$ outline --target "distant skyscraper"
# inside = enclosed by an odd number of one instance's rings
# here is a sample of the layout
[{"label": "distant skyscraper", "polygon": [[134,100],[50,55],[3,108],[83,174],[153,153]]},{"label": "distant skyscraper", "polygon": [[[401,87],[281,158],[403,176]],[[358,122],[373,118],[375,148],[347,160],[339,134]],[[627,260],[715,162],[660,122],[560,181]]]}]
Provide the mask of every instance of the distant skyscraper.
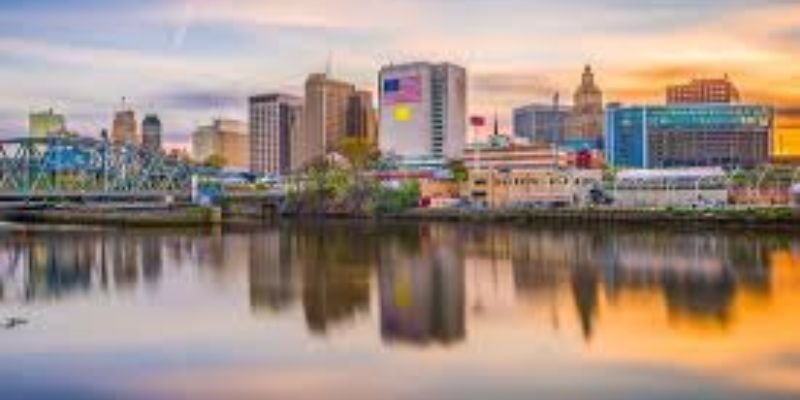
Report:
[{"label": "distant skyscraper", "polygon": [[61,135],[66,133],[66,125],[65,118],[63,115],[55,113],[51,108],[49,110],[41,112],[34,112],[29,115],[29,133],[31,137],[44,137],[56,135]]},{"label": "distant skyscraper", "polygon": [[285,94],[269,94],[250,97],[249,102],[250,151],[250,172],[257,174],[285,174],[300,166],[294,161],[297,157],[295,143],[301,139],[303,120],[303,99]]},{"label": "distant skyscraper", "polygon": [[206,162],[212,156],[217,156],[221,158],[224,167],[240,169],[245,169],[249,167],[249,141],[246,124],[240,121],[224,119],[219,119],[214,121],[212,125],[199,127],[192,135],[192,157],[199,162]]},{"label": "distant skyscraper", "polygon": [[531,104],[513,109],[513,128],[515,137],[528,139],[534,142],[552,143],[556,143],[566,136],[566,129],[570,108],[565,106],[557,106],[545,104]]},{"label": "distant skyscraper", "polygon": [[567,135],[564,139],[579,139],[600,140],[603,135],[603,123],[604,119],[603,110],[603,96],[602,92],[596,84],[591,66],[586,65],[582,77],[581,84],[576,91],[574,95],[574,105],[569,119]]},{"label": "distant skyscraper", "polygon": [[328,151],[332,150],[347,133],[347,112],[348,100],[355,90],[354,85],[328,78],[326,74],[315,73],[310,75],[306,81],[305,90],[305,125],[300,138],[297,142],[297,156],[296,165],[304,166],[316,159],[325,155]]},{"label": "distant skyscraper", "polygon": [[111,137],[111,141],[116,144],[131,144],[138,145],[140,142],[137,130],[137,122],[135,112],[129,109],[116,112],[113,122]]},{"label": "distant skyscraper", "polygon": [[424,62],[384,66],[380,72],[380,119],[379,148],[385,153],[393,153],[407,159],[450,159],[461,158],[466,138],[466,113],[467,107],[466,70],[462,67],[447,63],[435,64]]},{"label": "distant skyscraper", "polygon": [[142,122],[142,144],[145,149],[155,152],[159,152],[162,151],[162,144],[161,140],[162,134],[162,127],[161,122],[157,115],[153,114],[148,114]]},{"label": "distant skyscraper", "polygon": [[348,99],[347,112],[347,128],[346,132],[348,136],[360,138],[368,143],[376,144],[377,140],[377,126],[376,115],[372,99],[372,92],[360,90],[353,93]]},{"label": "distant skyscraper", "polygon": [[687,84],[667,86],[667,104],[673,104],[720,103],[738,103],[740,99],[739,93],[737,89],[726,74],[723,79],[695,79]]}]

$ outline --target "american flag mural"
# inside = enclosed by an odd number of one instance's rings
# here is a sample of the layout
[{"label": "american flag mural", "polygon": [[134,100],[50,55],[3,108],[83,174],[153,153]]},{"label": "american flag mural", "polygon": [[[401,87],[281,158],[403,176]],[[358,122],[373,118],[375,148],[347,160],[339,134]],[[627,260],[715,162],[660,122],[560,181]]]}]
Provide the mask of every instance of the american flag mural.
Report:
[{"label": "american flag mural", "polygon": [[422,81],[420,75],[412,75],[395,78],[384,79],[383,88],[384,101],[386,104],[411,103],[417,103],[422,101]]}]

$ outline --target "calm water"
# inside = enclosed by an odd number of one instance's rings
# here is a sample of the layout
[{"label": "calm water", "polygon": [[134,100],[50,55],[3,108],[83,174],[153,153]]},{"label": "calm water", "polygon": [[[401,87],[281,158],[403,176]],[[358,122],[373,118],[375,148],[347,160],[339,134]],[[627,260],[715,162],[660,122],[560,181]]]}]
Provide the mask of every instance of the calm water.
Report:
[{"label": "calm water", "polygon": [[323,225],[290,225],[246,231],[126,231],[6,226],[0,229],[0,319],[17,315],[29,323],[0,331],[0,399],[30,398],[199,399],[545,399],[800,398],[800,236],[733,233],[666,232],[661,230],[588,230],[446,225],[382,225],[334,223]]}]

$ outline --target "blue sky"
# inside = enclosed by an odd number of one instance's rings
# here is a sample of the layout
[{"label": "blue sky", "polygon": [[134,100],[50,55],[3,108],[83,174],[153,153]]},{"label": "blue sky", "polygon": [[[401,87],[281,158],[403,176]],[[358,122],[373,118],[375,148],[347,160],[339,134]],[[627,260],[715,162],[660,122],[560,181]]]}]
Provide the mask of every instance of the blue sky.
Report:
[{"label": "blue sky", "polygon": [[375,87],[376,71],[384,63],[425,59],[465,64],[470,73],[471,113],[489,114],[497,108],[506,127],[512,105],[548,100],[556,89],[568,98],[585,63],[593,63],[608,101],[660,102],[664,85],[700,76],[732,75],[747,100],[773,103],[787,111],[800,109],[800,1],[782,0],[602,0],[598,1],[474,0],[121,0],[39,0],[17,1],[3,0],[0,7],[0,134],[10,137],[24,132],[29,110],[52,107],[67,114],[70,127],[91,135],[108,125],[121,97],[125,95],[140,114],[157,110],[166,126],[168,143],[184,143],[193,127],[219,116],[244,118],[247,95],[277,90],[299,93],[306,74],[323,69],[330,55],[335,76],[367,88]]}]

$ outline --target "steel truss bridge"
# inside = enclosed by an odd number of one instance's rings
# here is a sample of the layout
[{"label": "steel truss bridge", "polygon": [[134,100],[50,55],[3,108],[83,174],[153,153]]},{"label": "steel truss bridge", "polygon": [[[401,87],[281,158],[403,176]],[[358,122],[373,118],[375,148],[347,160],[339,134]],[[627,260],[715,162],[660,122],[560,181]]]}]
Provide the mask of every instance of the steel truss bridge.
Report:
[{"label": "steel truss bridge", "polygon": [[115,199],[130,200],[190,194],[192,176],[211,176],[216,174],[216,170],[195,166],[177,159],[133,145],[117,145],[104,140],[80,137],[49,137],[45,138],[21,138],[0,140],[0,200],[17,200],[57,198],[98,199]]}]

